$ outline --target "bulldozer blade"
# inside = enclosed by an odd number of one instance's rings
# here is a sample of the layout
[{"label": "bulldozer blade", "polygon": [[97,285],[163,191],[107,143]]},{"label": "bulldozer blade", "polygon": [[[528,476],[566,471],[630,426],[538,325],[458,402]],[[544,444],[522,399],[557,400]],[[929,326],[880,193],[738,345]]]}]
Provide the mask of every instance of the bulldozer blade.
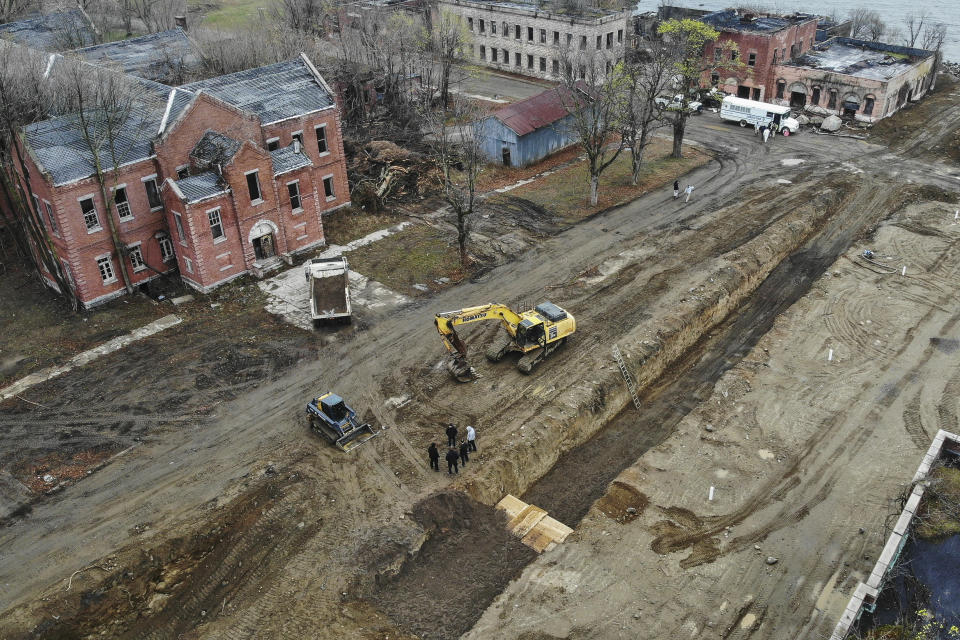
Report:
[{"label": "bulldozer blade", "polygon": [[346,452],[361,445],[380,434],[368,423],[364,423],[337,440],[336,445],[342,450]]},{"label": "bulldozer blade", "polygon": [[463,356],[456,355],[451,357],[447,361],[447,369],[456,380],[460,382],[467,382],[478,379],[480,376],[476,371],[467,361]]}]

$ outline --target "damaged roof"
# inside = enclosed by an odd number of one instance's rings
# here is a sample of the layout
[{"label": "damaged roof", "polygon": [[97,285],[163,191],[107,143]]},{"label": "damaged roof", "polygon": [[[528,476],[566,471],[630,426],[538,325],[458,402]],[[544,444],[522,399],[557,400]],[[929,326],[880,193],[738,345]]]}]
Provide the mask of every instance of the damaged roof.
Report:
[{"label": "damaged roof", "polygon": [[197,143],[189,155],[197,160],[210,164],[223,164],[231,160],[241,146],[241,142],[209,129]]},{"label": "damaged roof", "polygon": [[756,15],[747,13],[741,13],[735,10],[722,10],[705,15],[698,19],[718,30],[761,33],[774,33],[790,26],[817,19],[815,15],[798,13],[784,16]]},{"label": "damaged roof", "polygon": [[303,151],[302,147],[297,151],[294,150],[295,145],[291,144],[290,146],[274,150],[270,152],[274,173],[274,175],[277,175],[312,165],[312,161]]},{"label": "damaged roof", "polygon": [[75,53],[88,62],[102,66],[114,66],[125,73],[155,81],[173,80],[179,74],[200,64],[200,53],[183,29],[177,28],[119,41],[97,45],[76,50]]},{"label": "damaged roof", "polygon": [[257,115],[264,125],[328,108],[334,106],[334,99],[328,89],[320,83],[301,58],[188,84],[181,88],[195,92],[202,89],[226,103]]},{"label": "damaged roof", "polygon": [[919,62],[934,54],[930,51],[849,38],[836,37],[816,46],[801,57],[789,64],[794,66],[820,70],[869,79],[885,81],[906,72]]},{"label": "damaged roof", "polygon": [[0,25],[0,37],[28,47],[49,52],[59,51],[92,45],[96,42],[96,33],[84,12],[77,8],[66,11],[54,12]]},{"label": "damaged roof", "polygon": [[192,204],[211,197],[227,192],[229,189],[223,182],[218,174],[212,171],[208,171],[196,175],[192,175],[185,178],[174,181],[176,186],[184,196],[188,204]]},{"label": "damaged roof", "polygon": [[555,123],[565,118],[569,115],[568,107],[581,106],[587,101],[583,94],[576,94],[566,87],[557,87],[507,106],[492,113],[491,115],[515,132],[518,136],[522,136]]}]

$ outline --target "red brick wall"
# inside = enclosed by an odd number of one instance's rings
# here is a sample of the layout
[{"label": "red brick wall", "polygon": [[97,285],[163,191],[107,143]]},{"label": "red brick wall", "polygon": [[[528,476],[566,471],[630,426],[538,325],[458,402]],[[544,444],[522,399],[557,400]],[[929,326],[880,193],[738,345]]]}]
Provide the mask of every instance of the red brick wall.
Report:
[{"label": "red brick wall", "polygon": [[212,130],[242,142],[249,139],[260,145],[263,142],[259,121],[255,116],[244,114],[202,92],[176,121],[168,125],[167,132],[156,142],[156,152],[162,173],[166,176],[176,177],[176,167],[189,163],[189,154],[207,130]]},{"label": "red brick wall", "polygon": [[[187,240],[187,247],[177,242],[176,247],[180,264],[182,277],[203,288],[207,288],[247,270],[243,255],[243,244],[245,240],[240,237],[237,227],[237,219],[230,194],[226,194],[190,205],[169,203],[171,225],[175,224],[173,220],[173,210],[181,213]],[[208,210],[219,208],[225,239],[217,242],[214,241],[209,221]],[[185,259],[190,259],[193,273],[188,272]]]},{"label": "red brick wall", "polygon": [[[739,46],[739,59],[747,66],[750,53],[756,53],[756,65],[733,72],[729,70],[719,70],[721,90],[736,94],[737,86],[724,85],[729,77],[737,77],[737,84],[761,88],[761,100],[768,101],[773,99],[775,88],[775,78],[771,70],[775,51],[778,63],[783,61],[782,54],[785,49],[788,60],[791,55],[791,47],[795,44],[799,45],[799,56],[809,50],[814,42],[816,31],[816,20],[812,19],[771,34],[764,34],[745,32],[723,31],[716,46],[732,41]],[[707,60],[713,60],[715,47],[707,45],[704,55]],[[702,83],[706,86],[710,86],[710,72],[703,74]]]}]

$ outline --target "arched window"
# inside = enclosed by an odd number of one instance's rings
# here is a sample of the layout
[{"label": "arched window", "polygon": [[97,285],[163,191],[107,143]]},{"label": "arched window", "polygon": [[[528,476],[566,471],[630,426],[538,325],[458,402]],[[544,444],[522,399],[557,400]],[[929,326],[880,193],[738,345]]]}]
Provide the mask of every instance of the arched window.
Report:
[{"label": "arched window", "polygon": [[863,114],[868,116],[872,115],[875,103],[875,96],[869,93],[864,99],[863,110]]}]

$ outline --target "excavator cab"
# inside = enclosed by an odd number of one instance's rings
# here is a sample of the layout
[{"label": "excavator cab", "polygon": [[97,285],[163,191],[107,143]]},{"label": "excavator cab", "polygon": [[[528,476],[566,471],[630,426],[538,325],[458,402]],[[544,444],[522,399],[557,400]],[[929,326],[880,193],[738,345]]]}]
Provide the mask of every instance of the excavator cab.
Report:
[{"label": "excavator cab", "polygon": [[536,321],[530,318],[526,318],[518,324],[515,338],[516,342],[521,348],[525,350],[529,347],[537,346],[541,347],[545,345],[545,340],[544,323],[541,321]]}]

